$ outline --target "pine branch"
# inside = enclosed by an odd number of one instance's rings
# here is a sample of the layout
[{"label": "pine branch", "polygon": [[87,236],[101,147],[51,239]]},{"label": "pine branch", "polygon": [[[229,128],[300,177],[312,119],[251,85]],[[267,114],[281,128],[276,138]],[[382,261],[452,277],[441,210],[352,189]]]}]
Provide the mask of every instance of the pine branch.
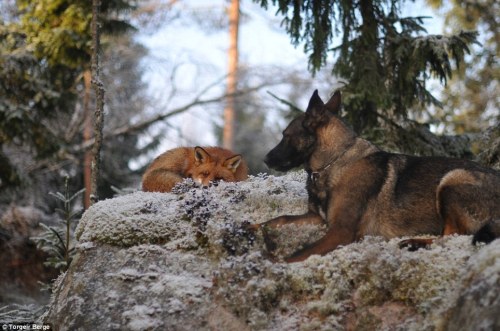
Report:
[{"label": "pine branch", "polygon": [[277,96],[271,92],[269,91],[267,91],[267,93],[280,102],[286,105],[290,108],[292,112],[297,114],[304,113],[304,111],[298,107],[287,100],[284,99]]}]

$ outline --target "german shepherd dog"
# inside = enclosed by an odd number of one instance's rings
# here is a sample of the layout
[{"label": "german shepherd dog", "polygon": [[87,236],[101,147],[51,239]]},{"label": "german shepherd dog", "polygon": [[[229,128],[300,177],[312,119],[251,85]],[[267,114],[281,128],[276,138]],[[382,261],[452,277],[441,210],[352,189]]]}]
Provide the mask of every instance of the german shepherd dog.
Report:
[{"label": "german shepherd dog", "polygon": [[[388,239],[402,236],[464,234],[476,234],[473,240],[489,242],[500,235],[500,172],[479,165],[471,161],[440,157],[419,157],[385,152],[366,140],[359,137],[340,119],[341,96],[337,91],[325,105],[315,90],[310,100],[306,112],[293,120],[284,131],[282,141],[266,155],[265,162],[269,167],[283,172],[303,164],[308,174],[306,186],[308,193],[308,212],[303,215],[283,215],[263,223],[254,225],[253,229],[269,227],[276,228],[286,224],[327,224],[327,233],[320,239],[286,258],[287,263],[301,261],[314,254],[324,255],[340,246],[349,244],[368,236],[381,236]],[[417,249],[430,244],[433,239],[414,238],[402,242],[401,246]]]}]

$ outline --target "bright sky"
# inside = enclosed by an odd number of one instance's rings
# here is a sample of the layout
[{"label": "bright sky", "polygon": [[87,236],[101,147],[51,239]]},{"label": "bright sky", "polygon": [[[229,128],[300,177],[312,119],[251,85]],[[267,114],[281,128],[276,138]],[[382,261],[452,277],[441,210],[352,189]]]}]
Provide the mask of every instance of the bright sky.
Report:
[{"label": "bright sky", "polygon": [[[179,19],[168,23],[151,35],[143,35],[138,39],[150,49],[150,55],[146,63],[147,67],[146,77],[156,104],[170,109],[184,104],[190,101],[195,93],[213,82],[223,78],[226,72],[229,37],[226,29],[211,31],[185,19]],[[307,69],[307,58],[303,52],[303,47],[294,48],[284,30],[280,25],[281,19],[274,16],[276,9],[271,7],[266,11],[250,0],[241,0],[240,4],[243,22],[240,27],[239,45],[240,53],[240,63],[248,67],[279,64],[284,67]],[[217,143],[211,129],[213,122],[220,122],[222,108],[218,114],[200,107],[169,121],[173,126],[181,129],[167,128],[168,133],[163,149],[170,148],[179,145],[192,145],[196,144],[207,145]],[[229,2],[224,0],[186,0],[177,2],[184,12],[194,8],[203,15],[209,7],[214,12],[222,15]],[[422,0],[407,3],[404,10],[404,15],[434,16],[433,12],[425,4]],[[442,18],[427,19],[427,32],[439,34],[442,30]],[[213,96],[223,93],[223,82],[209,91],[208,95]],[[173,99],[168,98],[168,93],[173,85],[178,87]],[[173,64],[177,65],[175,77],[171,82],[170,77]],[[312,91],[304,91],[306,101]]]}]

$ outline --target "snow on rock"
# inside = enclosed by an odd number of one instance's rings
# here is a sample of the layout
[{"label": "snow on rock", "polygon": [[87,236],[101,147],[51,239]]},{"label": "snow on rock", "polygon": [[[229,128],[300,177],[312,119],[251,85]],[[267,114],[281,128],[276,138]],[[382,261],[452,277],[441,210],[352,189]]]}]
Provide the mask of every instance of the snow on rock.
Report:
[{"label": "snow on rock", "polygon": [[59,330],[92,330],[96,328],[110,330],[462,330],[492,330],[500,326],[500,239],[486,246],[472,247],[470,236],[450,236],[437,240],[431,249],[411,252],[397,248],[400,238],[387,241],[373,237],[338,249],[324,256],[313,256],[301,263],[289,264],[280,262],[282,257],[321,236],[325,229],[317,226],[287,226],[268,234],[273,239],[264,241],[261,232],[253,233],[246,228],[247,224],[262,222],[282,214],[299,214],[306,211],[305,172],[295,172],[279,177],[263,175],[238,183],[221,183],[207,189],[196,188],[188,179],[168,194],[139,192],[97,203],[84,214],[77,229],[79,251],[68,271],[57,280],[49,310],[43,319]]}]

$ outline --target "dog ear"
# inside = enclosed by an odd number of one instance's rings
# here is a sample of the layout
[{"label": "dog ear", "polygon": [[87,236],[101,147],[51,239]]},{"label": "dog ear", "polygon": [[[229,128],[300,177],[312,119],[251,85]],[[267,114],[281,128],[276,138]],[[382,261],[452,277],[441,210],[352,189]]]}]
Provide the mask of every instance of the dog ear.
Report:
[{"label": "dog ear", "polygon": [[196,146],[194,149],[194,154],[195,160],[196,162],[201,164],[209,161],[210,159],[210,155],[206,150],[199,146]]},{"label": "dog ear", "polygon": [[318,90],[316,89],[310,99],[306,112],[310,110],[310,109],[319,108],[323,106],[324,106],[324,104],[318,93]]},{"label": "dog ear", "polygon": [[319,98],[318,90],[315,90],[312,95],[309,102],[308,106],[306,110],[306,117],[318,117],[323,111],[323,109],[325,105],[320,97]]},{"label": "dog ear", "polygon": [[340,91],[337,90],[331,97],[327,103],[325,105],[326,109],[330,112],[334,114],[338,114],[340,110],[341,106],[341,95]]},{"label": "dog ear", "polygon": [[234,173],[237,169],[240,164],[242,159],[241,155],[236,155],[226,159],[223,164],[223,165]]},{"label": "dog ear", "polygon": [[326,123],[329,119],[328,112],[325,111],[325,105],[319,96],[317,90],[315,90],[310,100],[303,123],[304,128],[312,132],[316,130],[320,126]]}]

